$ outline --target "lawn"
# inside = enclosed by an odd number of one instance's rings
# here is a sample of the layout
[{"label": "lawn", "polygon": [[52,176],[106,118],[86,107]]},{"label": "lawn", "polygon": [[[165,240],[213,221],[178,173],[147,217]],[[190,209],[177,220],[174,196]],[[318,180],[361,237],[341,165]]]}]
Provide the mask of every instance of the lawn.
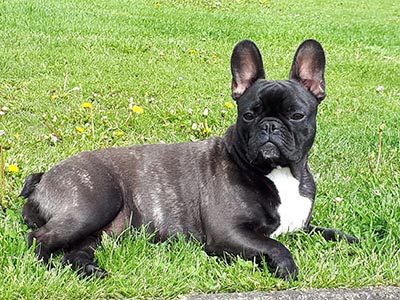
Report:
[{"label": "lawn", "polygon": [[[0,299],[75,299],[146,298],[173,298],[183,294],[339,287],[356,287],[400,284],[400,42],[400,4],[395,0],[333,1],[236,0],[232,1],[179,0],[167,1],[127,0],[69,1],[61,0],[2,0],[0,4],[0,202]],[[262,51],[268,79],[287,79],[293,55],[299,43],[308,37],[321,41],[327,56],[327,97],[319,108],[317,137],[310,158],[318,189],[313,224],[337,228],[360,237],[361,243],[355,245],[327,242],[320,236],[309,236],[301,232],[278,237],[291,251],[300,269],[299,281],[289,283],[276,278],[252,263],[237,259],[230,263],[205,254],[198,243],[180,241],[153,244],[144,232],[129,232],[118,237],[106,237],[96,256],[99,264],[112,274],[108,279],[79,278],[71,269],[61,267],[56,256],[55,268],[49,271],[38,262],[24,240],[28,230],[20,215],[23,199],[18,197],[25,177],[31,173],[46,170],[55,163],[80,151],[133,144],[192,141],[222,135],[236,117],[235,103],[230,96],[230,78],[229,60],[233,46],[242,39],[253,39]]]}]

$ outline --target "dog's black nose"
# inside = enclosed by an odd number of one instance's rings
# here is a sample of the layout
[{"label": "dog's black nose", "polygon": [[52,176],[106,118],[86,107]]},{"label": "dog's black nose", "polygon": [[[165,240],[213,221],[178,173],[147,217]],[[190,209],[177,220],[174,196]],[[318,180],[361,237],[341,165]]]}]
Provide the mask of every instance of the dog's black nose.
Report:
[{"label": "dog's black nose", "polygon": [[280,125],[276,120],[267,120],[264,125],[265,131],[269,134],[273,133],[273,132],[277,131]]}]

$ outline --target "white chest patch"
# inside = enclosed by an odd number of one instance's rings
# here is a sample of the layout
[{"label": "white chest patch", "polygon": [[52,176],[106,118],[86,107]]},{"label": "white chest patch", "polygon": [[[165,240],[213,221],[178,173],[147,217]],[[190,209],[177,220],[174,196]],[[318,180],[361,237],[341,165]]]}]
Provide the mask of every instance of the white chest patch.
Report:
[{"label": "white chest patch", "polygon": [[299,194],[299,182],[291,173],[290,169],[286,167],[287,168],[278,168],[273,170],[270,174],[266,175],[274,184],[278,192],[281,202],[278,208],[278,213],[280,217],[280,226],[271,235],[271,237],[275,237],[281,234],[294,231],[303,228],[312,208],[312,200]]}]

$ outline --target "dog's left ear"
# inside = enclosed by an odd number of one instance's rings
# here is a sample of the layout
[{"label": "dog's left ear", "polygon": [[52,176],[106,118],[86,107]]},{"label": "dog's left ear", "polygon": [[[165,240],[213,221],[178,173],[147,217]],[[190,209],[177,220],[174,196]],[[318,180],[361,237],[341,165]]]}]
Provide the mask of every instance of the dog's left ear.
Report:
[{"label": "dog's left ear", "polygon": [[234,47],[231,59],[232,85],[232,98],[237,101],[244,92],[257,80],[265,77],[265,72],[264,70],[262,58],[259,50],[255,43],[249,40],[243,40]]},{"label": "dog's left ear", "polygon": [[325,56],[324,51],[321,45],[317,40],[310,39],[303,42],[296,51],[290,72],[289,79],[293,79],[299,82],[316,97],[316,99],[320,102],[326,97],[325,89],[325,81],[324,77],[325,69]]}]

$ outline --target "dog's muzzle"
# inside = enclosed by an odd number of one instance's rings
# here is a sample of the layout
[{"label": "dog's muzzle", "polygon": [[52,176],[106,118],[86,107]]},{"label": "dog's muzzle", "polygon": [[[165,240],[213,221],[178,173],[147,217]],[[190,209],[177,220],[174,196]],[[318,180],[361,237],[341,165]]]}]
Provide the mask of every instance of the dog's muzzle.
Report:
[{"label": "dog's muzzle", "polygon": [[261,157],[262,160],[271,161],[278,160],[280,157],[280,152],[277,146],[275,146],[272,142],[268,142],[262,146],[259,151],[258,156],[262,156]]},{"label": "dog's muzzle", "polygon": [[279,149],[276,145],[269,141],[265,143],[265,144],[258,148],[258,151],[254,153],[252,158],[250,159],[249,160],[252,165],[255,166],[262,168],[273,168],[279,165],[279,163],[281,159],[281,154]]}]

